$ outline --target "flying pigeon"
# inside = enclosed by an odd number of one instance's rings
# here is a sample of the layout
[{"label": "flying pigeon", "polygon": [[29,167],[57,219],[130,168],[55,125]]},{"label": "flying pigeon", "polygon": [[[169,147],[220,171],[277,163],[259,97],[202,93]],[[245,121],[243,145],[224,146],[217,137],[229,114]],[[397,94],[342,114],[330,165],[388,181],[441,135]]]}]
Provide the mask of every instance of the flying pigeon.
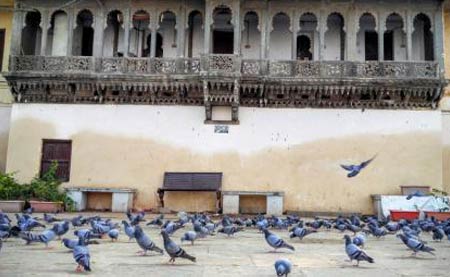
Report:
[{"label": "flying pigeon", "polygon": [[280,259],[276,261],[274,266],[277,274],[277,276],[285,276],[287,277],[290,272],[291,272],[292,266],[291,262],[289,260],[285,259]]},{"label": "flying pigeon", "polygon": [[405,245],[413,251],[413,255],[415,255],[420,251],[428,253],[434,256],[435,254],[431,252],[435,251],[436,250],[432,248],[427,246],[422,242],[413,238],[410,238],[403,234],[398,234],[397,237],[399,237]]},{"label": "flying pigeon", "polygon": [[414,197],[421,197],[428,196],[424,194],[424,193],[420,191],[416,191],[410,194],[406,197],[407,200],[411,200]]},{"label": "flying pigeon", "polygon": [[295,248],[292,246],[283,241],[280,237],[275,234],[272,233],[268,230],[267,229],[263,229],[264,235],[265,235],[265,239],[268,244],[275,249],[275,251],[279,248],[287,248],[293,251],[295,251]]},{"label": "flying pigeon", "polygon": [[183,241],[190,241],[193,246],[194,242],[197,238],[198,237],[196,232],[194,231],[189,231],[185,233],[181,238],[181,243],[183,243]]},{"label": "flying pigeon", "polygon": [[142,251],[137,252],[143,254],[141,255],[146,255],[147,251],[154,251],[163,254],[163,250],[156,246],[154,242],[143,232],[142,228],[138,225],[137,225],[133,228],[135,228],[135,236],[137,244],[144,250]]},{"label": "flying pigeon", "polygon": [[368,160],[361,163],[362,164],[356,165],[342,165],[341,163],[341,167],[345,170],[350,172],[348,174],[347,177],[350,178],[355,177],[376,158],[376,154],[375,156]]},{"label": "flying pigeon", "polygon": [[124,229],[126,234],[129,238],[129,242],[130,241],[134,238],[135,238],[135,228],[128,223],[127,221],[123,220],[122,222],[124,226]]},{"label": "flying pigeon", "polygon": [[370,263],[374,263],[374,259],[369,256],[362,250],[359,247],[352,243],[350,236],[346,235],[344,236],[345,242],[345,249],[347,254],[350,259],[350,261],[356,260],[357,261],[357,265],[355,266],[359,266],[359,262],[362,261],[366,261]]},{"label": "flying pigeon", "polygon": [[88,247],[86,245],[87,237],[89,233],[85,233],[86,237],[80,237],[77,245],[74,247],[73,252],[73,256],[78,265],[76,269],[77,272],[81,272],[83,270],[87,271],[91,271],[90,264],[90,255]]},{"label": "flying pigeon", "polygon": [[161,233],[162,236],[164,241],[164,248],[171,258],[169,261],[170,262],[174,263],[176,258],[181,258],[188,259],[193,262],[196,262],[196,258],[188,254],[179,246],[174,242],[171,240],[169,236],[165,230],[162,230]]}]

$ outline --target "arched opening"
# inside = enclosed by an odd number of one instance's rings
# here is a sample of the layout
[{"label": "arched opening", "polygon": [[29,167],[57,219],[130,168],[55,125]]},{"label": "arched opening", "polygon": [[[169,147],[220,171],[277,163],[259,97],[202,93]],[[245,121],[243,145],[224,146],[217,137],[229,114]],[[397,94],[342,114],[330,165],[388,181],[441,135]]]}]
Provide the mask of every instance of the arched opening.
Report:
[{"label": "arched opening", "polygon": [[194,57],[199,57],[203,50],[203,44],[204,38],[202,26],[203,22],[202,15],[199,11],[193,11],[189,14],[188,21],[188,28],[186,36],[188,42],[186,48],[187,53],[185,53],[186,56],[191,58]]},{"label": "arched opening", "polygon": [[63,11],[56,11],[51,18],[50,27],[48,31],[47,44],[47,54],[54,56],[66,56],[68,52],[68,18],[67,14]]},{"label": "arched opening", "polygon": [[318,42],[319,36],[318,38],[317,27],[318,23],[315,15],[311,13],[304,13],[300,18],[300,31],[297,38],[297,59],[302,60],[314,60],[317,56],[319,43]]},{"label": "arched opening", "polygon": [[77,26],[74,31],[73,38],[73,47],[72,54],[75,56],[92,56],[93,54],[94,31],[93,27],[93,17],[92,13],[88,10],[82,10],[77,16],[77,21],[76,19]]},{"label": "arched opening", "polygon": [[[155,57],[161,58],[162,56],[163,58],[163,38],[161,34],[157,33],[156,46]],[[150,33],[147,37],[147,49],[150,49],[151,47],[151,35]]]},{"label": "arched opening", "polygon": [[273,29],[270,35],[270,51],[269,55],[270,59],[277,60],[290,60],[292,56],[292,36],[290,30],[290,19],[288,15],[284,13],[278,13],[273,17],[272,21],[272,25]]},{"label": "arched opening", "polygon": [[259,20],[258,16],[256,12],[251,11],[246,13],[244,17],[243,28],[241,40],[241,52],[243,57],[251,59],[258,59],[260,56],[261,46],[260,48],[261,42],[261,37],[260,32],[258,29]]},{"label": "arched opening", "polygon": [[412,55],[414,59],[419,60],[431,61],[434,60],[434,51],[433,34],[431,30],[431,22],[429,17],[422,13],[417,15],[414,19],[414,31],[412,34]]},{"label": "arched opening", "polygon": [[22,39],[21,44],[22,48],[21,50],[21,54],[26,55],[40,55],[40,49],[41,43],[42,31],[40,27],[41,18],[41,14],[38,12],[27,12],[25,20],[25,26],[22,30]]},{"label": "arched opening", "polygon": [[123,15],[120,11],[114,10],[109,13],[107,17],[107,26],[104,32],[103,55],[109,57],[120,57],[124,55],[124,36],[123,19]]},{"label": "arched opening", "polygon": [[357,34],[357,48],[359,60],[371,61],[378,60],[378,34],[376,30],[376,19],[372,14],[368,13],[364,13],[359,20],[359,30]]},{"label": "arched opening", "polygon": [[384,34],[384,60],[398,60],[406,60],[406,34],[404,31],[404,23],[402,17],[396,13],[393,13],[388,16],[386,20],[386,30]]},{"label": "arched opening", "polygon": [[327,30],[325,34],[325,49],[324,54],[325,60],[345,60],[345,37],[346,35],[344,29],[344,19],[341,14],[337,13],[333,13],[328,16],[327,21]]},{"label": "arched opening", "polygon": [[160,19],[160,23],[159,27],[158,32],[162,37],[162,46],[160,50],[158,47],[158,36],[157,38],[156,57],[176,57],[177,53],[177,40],[176,19],[176,15],[170,11],[166,11],[161,14]]},{"label": "arched opening", "polygon": [[213,54],[234,54],[234,28],[232,22],[232,12],[228,7],[224,6],[220,6],[214,9],[213,16],[212,37],[213,35],[212,44]]},{"label": "arched opening", "polygon": [[128,52],[130,57],[146,57],[150,56],[150,48],[147,44],[146,38],[151,31],[149,27],[150,23],[150,15],[146,11],[140,10],[135,13],[132,18],[132,28],[130,32],[130,40]]}]

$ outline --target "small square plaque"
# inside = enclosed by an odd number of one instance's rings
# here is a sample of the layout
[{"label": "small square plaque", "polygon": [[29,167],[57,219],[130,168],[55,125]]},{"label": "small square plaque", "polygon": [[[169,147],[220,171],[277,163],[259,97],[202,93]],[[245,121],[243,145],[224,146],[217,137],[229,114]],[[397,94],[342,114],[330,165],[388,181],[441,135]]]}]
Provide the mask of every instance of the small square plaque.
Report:
[{"label": "small square plaque", "polygon": [[229,132],[229,126],[225,125],[215,125],[214,132],[220,134],[228,134]]}]

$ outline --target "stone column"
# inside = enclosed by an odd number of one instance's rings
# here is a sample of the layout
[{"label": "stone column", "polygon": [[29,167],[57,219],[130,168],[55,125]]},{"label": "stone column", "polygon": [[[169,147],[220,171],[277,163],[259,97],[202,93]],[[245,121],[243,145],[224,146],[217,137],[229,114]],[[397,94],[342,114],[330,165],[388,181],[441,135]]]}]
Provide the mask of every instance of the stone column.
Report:
[{"label": "stone column", "polygon": [[267,25],[267,12],[266,10],[262,10],[260,14],[259,22],[258,23],[258,27],[261,35],[260,36],[260,44],[261,42],[260,49],[260,59],[266,59],[266,45]]},{"label": "stone column", "polygon": [[130,8],[125,8],[123,12],[124,19],[123,17],[124,23],[123,22],[124,30],[124,57],[128,57],[129,56],[129,52],[130,34],[130,22],[131,24],[130,16],[130,12],[131,12]]},{"label": "stone column", "polygon": [[240,55],[241,51],[241,30],[240,23],[241,25],[240,11],[241,7],[240,6],[240,1],[235,1],[234,6],[234,8],[232,12],[232,15],[234,23],[234,49],[233,53],[236,55]]},{"label": "stone column", "polygon": [[384,19],[383,13],[379,12],[377,22],[376,22],[378,26],[378,59],[379,61],[383,61],[384,59],[384,35],[386,28],[385,17]]},{"label": "stone column", "polygon": [[13,56],[21,55],[22,53],[21,49],[22,49],[21,41],[22,39],[22,30],[25,25],[25,15],[24,11],[21,10],[21,6],[20,4],[16,2],[13,17],[13,21],[11,37],[10,55]]},{"label": "stone column", "polygon": [[94,35],[93,52],[93,56],[96,57],[102,57],[103,55],[103,46],[105,25],[106,18],[104,17],[108,16],[104,14],[105,12],[103,8],[99,8],[94,16],[95,25],[94,26]]},{"label": "stone column", "polygon": [[345,39],[344,60],[348,60],[353,61],[357,60],[356,55],[357,51],[356,46],[356,35],[357,29],[359,25],[359,16],[357,19],[355,11],[356,12],[354,8],[352,6],[344,17],[344,24],[343,29],[345,33]]},{"label": "stone column", "polygon": [[407,60],[412,60],[412,38],[413,20],[412,15],[410,10],[408,9],[406,13],[406,31],[407,49]]},{"label": "stone column", "polygon": [[299,30],[299,24],[298,13],[295,9],[292,13],[291,20],[291,24],[290,28],[292,33],[292,41],[291,43],[292,47],[291,52],[292,50],[292,54],[291,56],[292,60],[296,60],[297,58],[297,37]]},{"label": "stone column", "polygon": [[157,30],[159,27],[159,16],[158,12],[154,12],[152,16],[151,15],[151,20],[152,22],[150,23],[151,29],[151,38],[150,53],[150,57],[153,58],[156,56],[156,48],[157,34]]},{"label": "stone column", "polygon": [[434,14],[434,25],[433,23],[434,28],[433,32],[434,40],[434,60],[438,62],[439,63],[440,75],[443,76],[444,72],[445,65],[444,62],[444,52],[443,29],[443,9],[442,2],[440,2],[438,7]]},{"label": "stone column", "polygon": [[327,17],[326,13],[322,10],[321,9],[318,22],[319,42],[319,60],[322,61],[324,60],[325,56],[325,34],[327,30]]},{"label": "stone column", "polygon": [[177,27],[176,25],[177,31],[177,57],[184,57],[185,55],[185,46],[186,28],[187,28],[186,24],[187,20],[186,7],[186,1],[183,1],[183,4],[181,5],[179,15],[177,19]]},{"label": "stone column", "polygon": [[76,18],[74,14],[75,10],[72,8],[68,10],[68,19],[67,17],[68,23],[68,32],[67,37],[68,35],[67,50],[67,56],[72,56],[73,48],[73,43],[74,25],[76,25],[76,24],[74,19]]},{"label": "stone column", "polygon": [[45,56],[47,53],[46,54],[47,48],[48,33],[49,23],[49,14],[48,10],[43,10],[41,14],[41,21],[40,26],[42,31],[41,42],[40,54],[41,56]]},{"label": "stone column", "polygon": [[211,44],[211,34],[212,14],[212,9],[211,5],[209,1],[206,1],[205,13],[204,18],[204,54],[210,54],[211,50],[210,48]]}]

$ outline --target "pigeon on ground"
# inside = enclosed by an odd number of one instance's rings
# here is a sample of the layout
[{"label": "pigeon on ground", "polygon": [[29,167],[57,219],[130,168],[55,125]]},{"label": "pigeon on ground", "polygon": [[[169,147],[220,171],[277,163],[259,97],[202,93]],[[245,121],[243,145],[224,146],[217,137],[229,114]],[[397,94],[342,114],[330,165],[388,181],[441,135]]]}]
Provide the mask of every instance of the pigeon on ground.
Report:
[{"label": "pigeon on ground", "polygon": [[283,241],[280,237],[275,234],[271,233],[269,230],[265,229],[263,229],[263,230],[265,237],[266,242],[273,248],[275,249],[275,251],[279,248],[287,248],[293,251],[295,251],[295,248],[292,246]]},{"label": "pigeon on ground", "polygon": [[[74,247],[73,252],[73,256],[75,260],[78,265],[76,269],[77,272],[86,271],[91,271],[90,264],[90,255],[89,250],[87,246],[87,240],[90,238],[86,237],[80,237],[77,245]],[[88,233],[85,234],[88,235]]]},{"label": "pigeon on ground", "polygon": [[445,234],[444,230],[440,227],[434,227],[432,231],[433,233],[433,237],[432,235],[433,240],[438,241],[442,241],[443,238],[444,240]]},{"label": "pigeon on ground", "polygon": [[85,229],[81,229],[79,230],[75,230],[73,234],[79,238],[84,238],[86,242],[93,238],[101,238],[101,236],[102,235],[91,232],[91,230]]},{"label": "pigeon on ground", "polygon": [[364,248],[364,247],[366,240],[366,235],[363,233],[358,233],[353,239],[353,244],[362,248]]},{"label": "pigeon on ground", "polygon": [[416,191],[410,194],[406,197],[407,200],[411,200],[414,197],[423,197],[428,196],[424,194],[424,193],[420,191]]},{"label": "pigeon on ground", "polygon": [[60,221],[62,220],[58,219],[54,216],[50,214],[44,213],[44,221],[48,222],[46,223],[51,223],[59,221]]},{"label": "pigeon on ground", "polygon": [[111,239],[113,241],[117,241],[119,236],[119,231],[116,229],[111,229],[108,233],[108,235]]},{"label": "pigeon on ground", "polygon": [[292,268],[292,264],[289,260],[285,259],[280,259],[276,261],[274,266],[277,274],[277,276],[285,276],[287,277],[289,273],[290,273]]},{"label": "pigeon on ground", "polygon": [[435,254],[432,252],[436,250],[432,248],[427,246],[422,242],[413,238],[407,237],[406,235],[402,234],[398,234],[397,237],[399,237],[405,245],[413,251],[413,255],[415,255],[419,252],[425,252],[430,254],[434,256]]},{"label": "pigeon on ground", "polygon": [[301,240],[306,236],[312,233],[314,233],[318,231],[314,229],[308,229],[300,227],[296,227],[291,231],[290,236],[290,238],[298,237]]},{"label": "pigeon on ground", "polygon": [[164,215],[162,214],[161,213],[158,217],[152,220],[146,224],[147,226],[152,225],[162,226],[163,224]]},{"label": "pigeon on ground", "polygon": [[10,237],[11,236],[10,231],[1,231],[0,229],[0,240],[6,239]]},{"label": "pigeon on ground", "polygon": [[190,241],[192,246],[194,243],[194,242],[197,238],[198,237],[196,232],[194,231],[189,231],[185,233],[181,238],[181,243],[183,243],[183,241]]},{"label": "pigeon on ground", "polygon": [[184,226],[176,224],[170,221],[169,221],[164,228],[164,229],[169,236],[174,234],[178,229],[184,228]]},{"label": "pigeon on ground", "polygon": [[356,266],[359,266],[359,262],[362,261],[366,261],[370,263],[374,263],[374,259],[369,256],[362,250],[359,247],[352,243],[350,236],[346,235],[344,236],[345,242],[345,249],[347,254],[350,259],[350,261],[356,260],[357,262]]},{"label": "pigeon on ground", "polygon": [[47,249],[50,241],[54,240],[57,235],[56,234],[56,225],[51,229],[43,231],[41,234],[34,234],[31,232],[22,232],[18,235],[24,240],[25,240],[27,245],[31,243],[32,242],[41,242],[45,244]]},{"label": "pigeon on ground", "polygon": [[128,223],[127,221],[123,220],[122,222],[124,226],[124,229],[126,234],[129,238],[129,242],[130,241],[134,238],[135,238],[135,228]]},{"label": "pigeon on ground", "polygon": [[163,250],[156,246],[154,242],[143,232],[142,228],[138,225],[137,225],[133,228],[135,228],[135,236],[137,244],[144,250],[137,252],[143,255],[146,255],[147,251],[154,251],[163,254]]},{"label": "pigeon on ground", "polygon": [[65,220],[65,221],[61,223],[57,223],[53,226],[55,226],[56,234],[59,238],[60,240],[61,238],[61,237],[69,231],[69,221]]},{"label": "pigeon on ground", "polygon": [[136,214],[136,215],[131,213],[129,210],[126,214],[129,220],[131,225],[133,225],[133,226],[138,224],[142,221],[144,221],[145,213],[146,212],[142,211]]},{"label": "pigeon on ground", "polygon": [[228,225],[230,226],[226,226],[218,230],[218,232],[226,234],[229,238],[232,234],[234,237],[234,234],[238,232],[243,231],[244,228],[243,227],[239,227]]},{"label": "pigeon on ground", "polygon": [[72,240],[67,238],[63,238],[61,242],[65,247],[71,250],[73,250],[78,244],[79,240]]},{"label": "pigeon on ground", "polygon": [[341,165],[341,166],[344,170],[349,171],[348,175],[346,176],[349,178],[355,177],[376,158],[376,154],[375,156],[368,160],[361,163],[362,164],[356,165]]},{"label": "pigeon on ground", "polygon": [[79,227],[83,226],[86,222],[86,218],[85,220],[82,215],[80,215],[71,219],[71,222],[74,227]]},{"label": "pigeon on ground", "polygon": [[179,246],[174,242],[171,240],[169,236],[165,230],[162,230],[161,233],[162,236],[164,241],[164,248],[171,258],[169,261],[170,262],[174,263],[176,258],[181,258],[188,259],[193,262],[196,262],[196,258],[188,254]]}]

